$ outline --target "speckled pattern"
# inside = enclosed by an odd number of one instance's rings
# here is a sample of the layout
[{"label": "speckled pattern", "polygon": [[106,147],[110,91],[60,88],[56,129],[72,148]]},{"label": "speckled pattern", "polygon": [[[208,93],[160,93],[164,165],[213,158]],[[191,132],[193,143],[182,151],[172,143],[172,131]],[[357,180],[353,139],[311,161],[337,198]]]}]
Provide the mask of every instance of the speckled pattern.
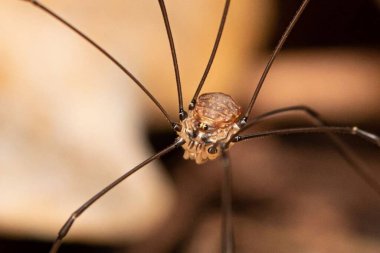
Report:
[{"label": "speckled pattern", "polygon": [[196,105],[194,109],[194,118],[198,121],[203,122],[207,124],[212,127],[227,127],[236,121],[236,119],[240,116],[241,112],[241,108],[230,96],[223,93],[217,92],[215,93],[206,93],[201,95],[198,99]]},{"label": "speckled pattern", "polygon": [[228,95],[221,93],[207,93],[200,96],[197,101],[196,106],[192,112],[190,110],[189,117],[182,121],[182,129],[179,135],[186,142],[182,146],[185,151],[184,158],[194,160],[198,165],[209,160],[213,160],[221,155],[221,146],[230,140],[233,135],[240,129],[236,122],[241,113],[241,107]]}]

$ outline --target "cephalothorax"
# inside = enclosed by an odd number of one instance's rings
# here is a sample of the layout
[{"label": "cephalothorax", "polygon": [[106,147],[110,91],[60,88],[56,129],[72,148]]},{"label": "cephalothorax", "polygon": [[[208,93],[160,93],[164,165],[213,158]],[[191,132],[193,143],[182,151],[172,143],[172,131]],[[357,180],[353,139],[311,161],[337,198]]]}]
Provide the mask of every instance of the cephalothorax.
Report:
[{"label": "cephalothorax", "polygon": [[231,96],[219,92],[215,93],[206,93],[199,96],[194,109],[190,111],[189,116],[181,122],[182,126],[181,131],[177,134],[186,142],[181,146],[185,150],[184,154],[184,158],[194,160],[198,164],[215,159],[221,155],[221,147],[231,139],[232,135],[236,134],[240,128],[237,123],[237,121],[241,113],[241,107],[233,100]]}]

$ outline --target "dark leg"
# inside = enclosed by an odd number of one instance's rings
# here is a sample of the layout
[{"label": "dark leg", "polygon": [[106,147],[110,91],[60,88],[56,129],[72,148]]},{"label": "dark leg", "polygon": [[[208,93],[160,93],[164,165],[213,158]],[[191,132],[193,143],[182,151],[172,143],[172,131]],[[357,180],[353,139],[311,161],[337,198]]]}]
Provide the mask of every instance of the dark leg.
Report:
[{"label": "dark leg", "polygon": [[266,66],[258,83],[254,93],[248,106],[247,110],[242,118],[240,120],[238,125],[243,126],[247,123],[249,115],[250,115],[253,107],[262,87],[268,73],[276,57],[281,50],[283,45],[287,39],[290,33],[302,14],[309,2],[309,0],[303,0],[303,1],[293,18],[286,29],[277,45],[270,58]]},{"label": "dark leg", "polygon": [[178,61],[175,48],[174,41],[171,30],[170,25],[169,18],[166,9],[165,5],[164,0],[158,0],[163,17],[167,34],[169,41],[171,52],[175,74],[177,87],[177,91],[179,106],[179,117],[181,121],[187,118],[187,113],[184,111],[183,106],[182,88],[181,83],[179,69]]},{"label": "dark leg", "polygon": [[74,212],[70,216],[68,220],[65,223],[60,230],[56,239],[51,249],[50,248],[50,253],[56,253],[58,250],[64,238],[68,233],[77,218],[94,203],[100,198],[128,177],[146,165],[162,156],[167,153],[180,146],[184,143],[182,139],[178,139],[175,143],[157,153],[130,170],[120,177],[107,186],[99,192],[86,202]]},{"label": "dark leg", "polygon": [[[370,171],[367,166],[345,142],[335,134],[327,133],[327,135],[334,145],[336,149],[340,154],[351,166],[356,175],[366,182],[379,196],[380,194],[380,183],[372,178],[369,172]],[[243,128],[243,130],[247,129],[255,124],[259,123],[269,118],[277,116],[284,113],[289,113],[299,111],[306,113],[310,118],[313,124],[317,126],[327,126],[327,123],[323,119],[316,111],[309,107],[301,105],[297,106],[293,106],[282,108],[265,113],[260,115],[256,117]],[[371,133],[365,132],[378,145],[376,142],[379,138]]]},{"label": "dark leg", "polygon": [[251,127],[252,126],[265,120],[272,117],[278,116],[281,114],[287,113],[291,113],[296,111],[300,111],[306,113],[310,118],[315,125],[317,125],[324,126],[322,125],[328,126],[325,122],[316,111],[309,107],[307,106],[300,105],[296,106],[292,106],[281,108],[259,115],[252,119],[253,120],[249,122],[240,130],[242,131]]},{"label": "dark leg", "polygon": [[143,92],[147,95],[163,114],[174,130],[177,124],[171,120],[167,112],[158,101],[146,88],[138,79],[107,51],[86,35],[78,29],[64,19],[48,8],[44,5],[40,3],[36,0],[23,0],[31,3],[35,6],[48,14],[59,21],[88,42],[97,49],[118,67],[138,85]]},{"label": "dark leg", "polygon": [[[378,182],[368,173],[365,165],[345,143],[337,136],[334,134],[347,134],[359,136],[365,140],[374,144],[380,147],[380,138],[373,134],[360,129],[356,127],[336,127],[326,126],[324,122],[314,113],[309,113],[318,123],[316,127],[295,128],[275,130],[266,131],[245,135],[235,137],[233,141],[237,142],[249,139],[277,135],[282,135],[304,133],[323,133],[327,134],[334,144],[338,151],[352,167],[355,173],[360,177],[380,196],[380,183]],[[304,107],[288,107],[264,114],[256,118],[256,122],[263,120],[278,113],[294,110],[300,110],[300,108],[307,108],[306,112],[311,109]]]},{"label": "dark leg", "polygon": [[218,48],[221,37],[223,33],[224,26],[226,21],[230,3],[230,0],[226,0],[221,20],[219,27],[218,32],[208,63],[206,67],[203,75],[189,106],[189,109],[192,110],[194,109],[196,102],[196,100],[202,88],[210,70]]},{"label": "dark leg", "polygon": [[314,127],[306,127],[294,128],[274,130],[264,131],[246,135],[236,136],[234,137],[233,142],[238,142],[250,139],[269,136],[278,135],[283,135],[303,133],[321,133],[340,134],[344,134],[355,135],[360,137],[367,141],[372,143],[380,147],[380,138],[377,136],[356,127],[344,127],[322,126],[318,126]]},{"label": "dark leg", "polygon": [[234,253],[234,240],[232,220],[232,173],[230,163],[230,159],[224,151],[223,153],[222,159],[223,165],[223,175],[222,198],[222,238],[221,243],[222,249],[222,253]]}]

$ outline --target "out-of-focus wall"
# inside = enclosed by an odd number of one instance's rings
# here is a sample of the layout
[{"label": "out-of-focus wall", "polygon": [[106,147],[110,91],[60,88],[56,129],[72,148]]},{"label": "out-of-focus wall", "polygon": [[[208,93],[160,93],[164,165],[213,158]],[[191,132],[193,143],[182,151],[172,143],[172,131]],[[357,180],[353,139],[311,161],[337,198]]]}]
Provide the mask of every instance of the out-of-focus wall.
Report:
[{"label": "out-of-focus wall", "polygon": [[[71,212],[108,183],[152,154],[143,135],[143,120],[150,117],[164,127],[168,127],[166,122],[154,106],[136,86],[107,59],[86,42],[46,14],[24,1],[6,0],[0,4],[0,193],[0,234],[13,236],[52,239]],[[167,109],[173,118],[177,118],[175,88],[169,48],[159,7],[155,1],[42,1],[47,5],[93,38],[108,50],[139,78]],[[77,240],[117,241],[140,238],[160,222],[172,205],[174,194],[170,181],[161,173],[159,164],[155,163],[134,176],[96,204],[78,220],[69,236]],[[194,1],[184,2],[168,1],[167,6],[177,46],[186,100],[194,89],[208,58],[217,29],[223,6],[221,1]],[[215,65],[212,69],[210,81],[214,86],[207,84],[207,89],[230,91],[235,89],[229,84],[237,79],[235,73],[243,69],[252,52],[251,44],[261,46],[268,23],[270,2],[244,0],[233,3]]]}]

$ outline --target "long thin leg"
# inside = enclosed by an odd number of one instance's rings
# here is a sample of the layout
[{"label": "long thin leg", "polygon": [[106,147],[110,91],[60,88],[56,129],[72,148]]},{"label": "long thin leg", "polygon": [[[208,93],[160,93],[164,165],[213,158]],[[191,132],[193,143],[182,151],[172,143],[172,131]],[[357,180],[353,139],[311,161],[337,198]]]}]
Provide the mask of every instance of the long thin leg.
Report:
[{"label": "long thin leg", "polygon": [[[380,196],[380,183],[370,175],[369,170],[367,166],[345,142],[340,138],[334,134],[327,133],[327,135],[334,145],[336,149],[340,154],[351,166],[351,167],[356,174],[358,176]],[[307,106],[300,105],[294,106],[286,107],[274,110],[260,115],[256,117],[241,130],[245,130],[252,126],[269,118],[280,115],[286,113],[292,112],[299,111],[306,113],[311,119],[313,124],[320,126],[328,126],[325,120],[314,110]]]},{"label": "long thin leg", "polygon": [[144,161],[118,178],[107,186],[102,190],[96,194],[81,206],[74,212],[70,216],[60,230],[56,239],[53,244],[52,249],[51,247],[50,253],[56,253],[58,250],[64,238],[68,233],[77,218],[85,211],[94,203],[100,198],[120,183],[128,177],[146,165],[162,156],[176,148],[181,146],[185,142],[181,139],[177,139],[173,144],[162,150]]},{"label": "long thin leg", "polygon": [[217,36],[207,65],[204,72],[196,91],[193,97],[189,106],[190,110],[194,109],[196,102],[196,100],[201,90],[210,70],[212,65],[220,42],[227,16],[229,8],[230,2],[230,0],[226,0],[225,5],[220,23]]},{"label": "long thin leg", "polygon": [[265,68],[253,95],[249,104],[246,112],[239,122],[240,126],[244,126],[247,122],[248,118],[251,113],[252,109],[261,89],[264,82],[273,62],[280,51],[287,38],[306,7],[309,1],[310,0],[304,0],[291,21],[281,38],[272,54]]},{"label": "long thin leg", "polygon": [[[245,135],[239,136],[235,136],[233,141],[238,142],[250,139],[277,135],[281,135],[309,133],[317,133],[340,134],[346,134],[355,135],[360,137],[367,141],[372,143],[380,147],[380,138],[373,134],[360,129],[356,127],[342,127],[320,126],[314,127],[295,128],[275,130],[266,131]],[[380,184],[375,180],[370,177],[364,170],[358,169],[358,166],[355,166],[355,171],[362,179],[366,181],[371,188],[380,196]],[[350,163],[355,161],[351,159],[347,156]],[[364,165],[360,164],[359,163],[359,167]]]},{"label": "long thin leg", "polygon": [[230,162],[229,158],[224,151],[222,156],[223,168],[223,175],[222,198],[222,239],[221,241],[222,253],[233,253],[235,247],[234,243],[234,239],[232,219],[232,174]]},{"label": "long thin leg", "polygon": [[316,111],[311,108],[307,106],[301,105],[295,105],[297,106],[293,106],[285,107],[273,110],[262,114],[255,117],[243,127],[241,129],[239,132],[241,132],[251,127],[256,124],[268,119],[269,118],[282,114],[291,112],[300,111],[305,113],[309,116],[310,116],[313,121],[314,124],[324,126],[322,125],[327,126],[326,122],[325,121]]},{"label": "long thin leg", "polygon": [[238,142],[250,139],[278,135],[298,134],[303,133],[325,133],[344,134],[355,135],[360,137],[367,141],[372,143],[380,147],[380,138],[373,134],[365,131],[356,127],[345,127],[323,126],[318,126],[316,127],[306,127],[294,128],[274,130],[264,131],[246,135],[241,135],[235,136],[233,142]]},{"label": "long thin leg", "polygon": [[47,13],[62,23],[70,29],[88,42],[97,49],[110,60],[118,67],[137,84],[140,88],[153,102],[160,110],[171,125],[173,129],[178,125],[172,121],[166,111],[163,107],[157,100],[145,87],[133,74],[129,71],[117,60],[109,53],[103,48],[90,38],[78,29],[64,19],[60,16],[36,0],[23,0],[31,3],[35,6]]},{"label": "long thin leg", "polygon": [[169,41],[173,63],[173,65],[175,73],[177,88],[179,107],[179,117],[181,121],[187,117],[187,113],[184,111],[183,107],[183,103],[182,92],[180,76],[179,71],[179,67],[175,48],[174,41],[171,30],[168,16],[165,5],[164,0],[158,0],[163,17]]}]

